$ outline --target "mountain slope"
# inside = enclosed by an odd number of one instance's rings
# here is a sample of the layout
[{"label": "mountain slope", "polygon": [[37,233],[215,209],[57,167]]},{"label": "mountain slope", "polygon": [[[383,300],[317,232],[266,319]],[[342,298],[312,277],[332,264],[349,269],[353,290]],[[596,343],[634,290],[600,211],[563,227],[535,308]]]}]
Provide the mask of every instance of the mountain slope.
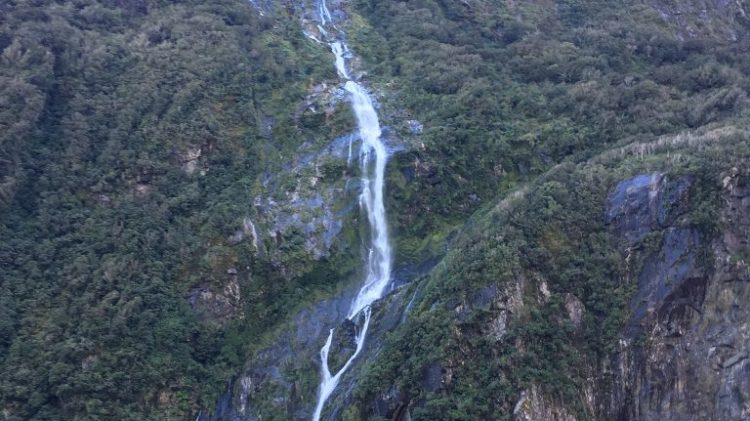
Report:
[{"label": "mountain slope", "polygon": [[[322,110],[310,82],[333,77],[324,53],[305,39],[294,19],[265,19],[244,2],[81,1],[17,1],[0,4],[0,66],[2,194],[1,215],[0,395],[5,419],[134,419],[191,416],[205,397],[211,401],[250,350],[250,344],[302,299],[302,288],[321,289],[320,278],[302,276],[315,270],[328,274],[327,263],[314,264],[331,254],[323,239],[307,248],[301,227],[321,218],[305,207],[295,211],[253,205],[256,195],[288,197],[298,180],[321,179],[317,191],[299,193],[300,200],[321,200],[343,186],[338,162],[326,154],[308,160],[313,166],[270,178],[306,147],[311,154],[352,126],[350,115]],[[283,222],[295,214],[309,219]],[[351,270],[338,260],[338,271]]]},{"label": "mountain slope", "polygon": [[[749,24],[742,1],[510,1],[412,0],[331,2],[327,5],[353,51],[348,70],[373,92],[390,156],[385,202],[396,255],[391,293],[375,304],[366,346],[325,407],[323,419],[746,419],[747,298],[748,160]],[[110,0],[16,0],[0,4],[0,403],[4,419],[309,419],[319,384],[319,351],[330,328],[336,328],[328,366],[337,367],[349,357],[358,325],[344,321],[360,281],[366,226],[356,204],[360,174],[347,158],[360,144],[347,94],[339,85],[331,54],[316,40],[319,2]]]},{"label": "mountain slope", "polygon": [[[480,214],[460,234],[445,259],[415,287],[419,294],[407,321],[386,338],[383,350],[369,361],[354,395],[350,419],[368,419],[368,413],[394,419],[461,419],[742,419],[746,414],[740,371],[744,370],[746,315],[739,309],[746,293],[747,265],[741,244],[747,215],[745,182],[749,140],[746,129],[726,128],[695,137],[695,142],[653,148],[644,159],[637,149],[578,165],[564,164],[535,180],[532,184]],[[720,314],[733,307],[731,320]],[[735,383],[739,394],[725,394]],[[728,349],[717,354],[723,343]]]}]

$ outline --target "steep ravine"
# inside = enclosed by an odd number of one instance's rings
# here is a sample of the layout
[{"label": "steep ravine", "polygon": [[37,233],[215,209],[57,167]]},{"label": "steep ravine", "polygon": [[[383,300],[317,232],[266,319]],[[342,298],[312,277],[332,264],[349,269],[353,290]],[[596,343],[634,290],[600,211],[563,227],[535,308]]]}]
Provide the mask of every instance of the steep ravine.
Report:
[{"label": "steep ravine", "polygon": [[[324,300],[297,314],[271,340],[273,344],[255,354],[244,374],[232,382],[229,390],[219,401],[209,419],[253,419],[270,415],[317,420],[323,416],[327,419],[337,419],[340,403],[328,410],[326,403],[340,390],[351,392],[354,368],[360,355],[370,351],[373,344],[378,344],[386,331],[395,327],[405,316],[404,285],[431,266],[431,262],[401,267],[394,275],[392,268],[393,260],[384,203],[386,162],[390,154],[399,149],[387,144],[378,120],[374,98],[359,82],[360,73],[350,67],[354,57],[346,44],[346,34],[337,26],[343,23],[345,12],[339,9],[330,9],[324,0],[297,4],[304,33],[311,41],[328,46],[333,54],[335,67],[341,83],[339,89],[349,100],[358,125],[358,134],[348,136],[347,166],[359,164],[359,179],[349,179],[348,185],[360,180],[360,186],[348,190],[359,192],[358,200],[363,220],[367,225],[364,235],[362,281],[353,283],[334,297]],[[312,352],[322,339],[318,362],[314,361]],[[310,374],[314,370],[320,373],[319,382],[313,384]],[[377,302],[388,293],[394,294],[383,302]],[[253,4],[262,13],[268,11],[258,4]],[[198,419],[207,419],[208,415],[200,413]]]},{"label": "steep ravine", "polygon": [[348,46],[341,40],[344,36],[335,25],[330,11],[325,0],[319,0],[318,11],[320,36],[327,42],[335,56],[335,65],[340,78],[344,83],[344,89],[349,93],[358,124],[361,143],[359,158],[361,170],[361,190],[359,201],[362,211],[366,214],[369,227],[369,241],[364,258],[365,276],[364,282],[350,306],[350,310],[342,326],[346,328],[346,336],[348,340],[345,347],[349,352],[345,354],[343,362],[331,367],[329,358],[336,329],[331,328],[327,339],[320,352],[321,362],[321,378],[318,390],[317,401],[312,420],[319,421],[329,398],[334,394],[341,378],[354,363],[364,347],[371,321],[371,305],[382,297],[391,280],[392,254],[384,203],[385,169],[389,153],[381,139],[382,133],[378,116],[375,110],[371,96],[362,85],[350,78],[347,66],[347,56],[351,56]]}]

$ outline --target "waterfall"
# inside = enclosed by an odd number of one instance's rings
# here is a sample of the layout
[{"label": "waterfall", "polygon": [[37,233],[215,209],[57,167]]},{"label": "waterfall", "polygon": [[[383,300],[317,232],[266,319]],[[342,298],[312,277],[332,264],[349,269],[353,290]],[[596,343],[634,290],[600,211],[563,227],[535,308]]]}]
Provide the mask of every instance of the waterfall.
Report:
[{"label": "waterfall", "polygon": [[334,42],[330,44],[330,45],[335,57],[335,65],[340,78],[349,79],[348,73],[346,69],[344,54],[345,51],[343,45],[339,42]]},{"label": "waterfall", "polygon": [[[388,153],[381,139],[381,130],[379,120],[370,95],[364,87],[350,78],[345,61],[350,53],[344,41],[336,38],[340,32],[333,24],[332,17],[325,0],[319,0],[318,8],[318,16],[323,27],[319,27],[321,35],[335,56],[335,65],[339,76],[344,83],[344,89],[349,93],[358,124],[362,145],[360,153],[361,181],[362,188],[359,199],[360,206],[366,214],[370,230],[370,242],[365,262],[365,281],[351,305],[347,318],[353,321],[355,317],[361,317],[362,322],[356,340],[356,350],[337,373],[332,374],[328,366],[328,355],[333,339],[334,329],[330,329],[327,341],[320,351],[321,363],[321,379],[313,421],[319,421],[324,405],[336,388],[341,377],[352,364],[363,348],[371,318],[371,304],[382,297],[390,281],[391,269],[391,251],[384,202],[384,178]],[[324,29],[325,25],[332,25],[333,32],[329,32]]]}]

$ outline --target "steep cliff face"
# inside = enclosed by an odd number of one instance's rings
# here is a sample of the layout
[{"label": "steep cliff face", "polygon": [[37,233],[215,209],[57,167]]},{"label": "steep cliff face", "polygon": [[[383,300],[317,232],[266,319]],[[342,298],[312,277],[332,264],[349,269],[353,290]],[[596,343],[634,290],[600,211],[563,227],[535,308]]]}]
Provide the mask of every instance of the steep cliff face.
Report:
[{"label": "steep cliff face", "polygon": [[538,387],[535,386],[530,389],[522,392],[521,397],[514,408],[513,415],[513,419],[517,421],[535,421],[539,420],[562,421],[575,421],[576,417],[558,403],[551,401],[549,397],[545,396],[540,392]]},{"label": "steep cliff face", "polygon": [[747,241],[750,228],[750,206],[747,172],[734,167],[724,172],[717,184],[718,229],[711,236],[680,226],[680,216],[690,208],[689,177],[669,182],[660,175],[638,178],[621,183],[611,201],[608,216],[615,217],[614,232],[627,248],[628,258],[633,247],[639,247],[637,238],[655,234],[660,237],[652,251],[646,252],[645,261],[638,275],[638,287],[630,304],[631,316],[612,363],[613,387],[607,414],[619,419],[668,420],[701,419],[744,419],[750,416],[748,378],[748,347],[750,315],[745,304],[750,291],[747,255]]}]

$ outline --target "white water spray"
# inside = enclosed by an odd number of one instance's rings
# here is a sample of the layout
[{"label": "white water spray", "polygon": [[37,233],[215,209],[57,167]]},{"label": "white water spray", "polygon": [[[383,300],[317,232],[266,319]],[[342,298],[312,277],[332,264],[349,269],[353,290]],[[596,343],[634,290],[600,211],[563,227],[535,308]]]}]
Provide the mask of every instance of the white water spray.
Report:
[{"label": "white water spray", "polygon": [[322,25],[326,25],[328,22],[332,22],[332,18],[330,12],[328,8],[325,0],[320,0],[318,13],[322,23]]},{"label": "white water spray", "polygon": [[340,78],[345,79],[349,79],[349,76],[346,67],[344,55],[345,51],[343,46],[339,41],[330,43],[331,49],[335,56],[335,65]]},{"label": "white water spray", "polygon": [[[369,94],[360,84],[350,79],[346,64],[346,56],[350,52],[343,41],[331,37],[327,31],[321,27],[321,36],[329,45],[335,57],[335,64],[339,77],[345,81],[344,89],[350,94],[353,108],[357,119],[360,137],[362,141],[360,156],[362,190],[359,199],[360,205],[367,215],[370,229],[370,244],[365,264],[366,274],[364,284],[353,301],[347,318],[352,320],[356,317],[363,317],[356,340],[356,350],[337,373],[332,374],[328,366],[328,356],[333,339],[334,329],[330,330],[326,343],[321,349],[321,380],[313,421],[319,421],[325,404],[336,388],[341,377],[352,364],[363,348],[369,326],[371,314],[370,304],[382,297],[390,281],[391,269],[391,251],[384,202],[384,176],[388,154],[385,146],[380,138],[381,130],[378,117]],[[324,0],[320,0],[318,7],[318,15],[323,26],[331,23],[334,34],[339,31],[332,24],[331,14]]]}]

